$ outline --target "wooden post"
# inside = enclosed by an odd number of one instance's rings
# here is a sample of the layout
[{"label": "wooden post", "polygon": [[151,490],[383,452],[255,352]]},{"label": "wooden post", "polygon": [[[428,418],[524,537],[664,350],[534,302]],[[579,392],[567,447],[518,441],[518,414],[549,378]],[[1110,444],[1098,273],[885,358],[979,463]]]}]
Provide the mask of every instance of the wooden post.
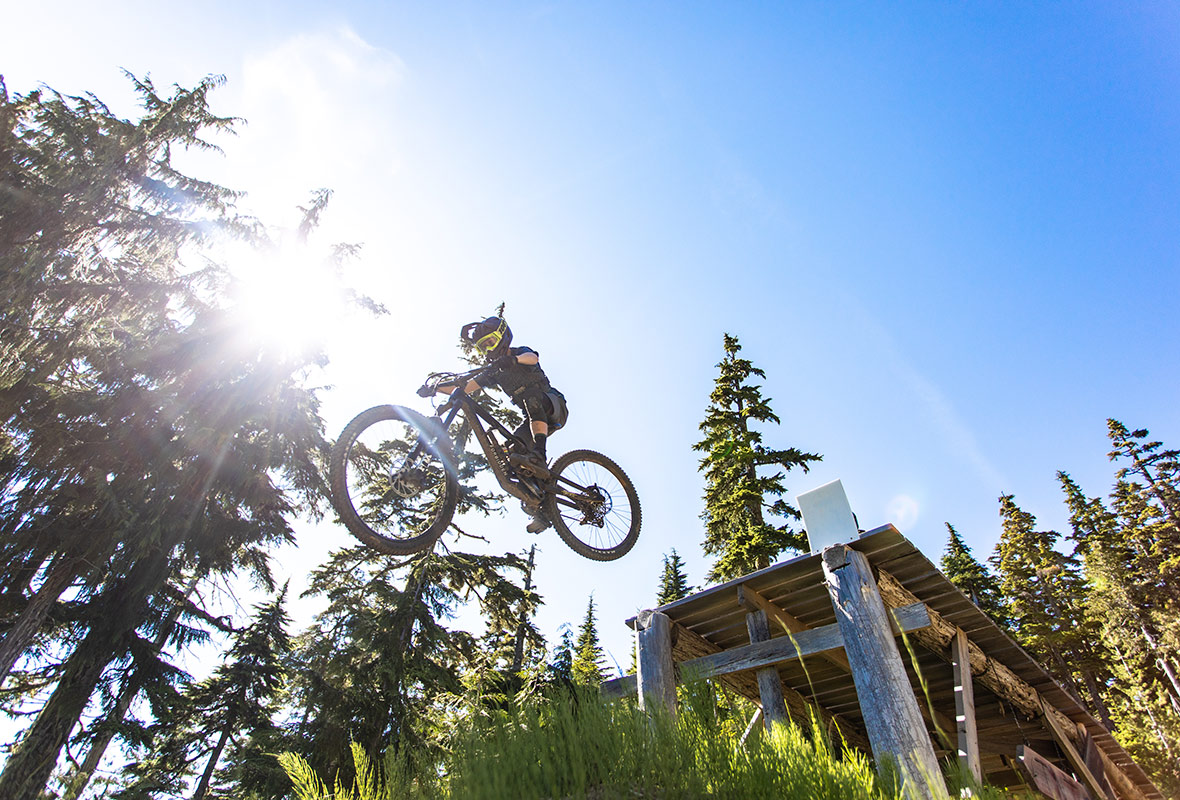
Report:
[{"label": "wooden post", "polygon": [[1108,778],[1106,774],[1099,749],[1084,725],[1078,723],[1076,726],[1082,747],[1081,754],[1088,769],[1093,773],[1101,787],[1109,796],[1113,796]]},{"label": "wooden post", "polygon": [[955,637],[951,642],[951,656],[954,678],[954,692],[956,708],[957,750],[960,767],[971,775],[978,785],[982,785],[983,780],[976,722],[972,674],[971,673],[967,634],[961,629],[957,629]]},{"label": "wooden post", "polygon": [[[756,674],[763,714],[763,722],[768,733],[775,725],[786,725],[790,719],[787,713],[782,684],[776,667],[769,666],[758,670]],[[759,610],[747,614],[746,621],[751,644],[770,640],[768,619],[765,611]]]},{"label": "wooden post", "polygon": [[638,667],[637,684],[640,706],[649,713],[656,709],[676,717],[676,680],[672,655],[671,628],[671,618],[660,612],[648,610],[640,613],[637,618],[637,631]]},{"label": "wooden post", "polygon": [[1042,698],[1042,704],[1043,712],[1042,716],[1074,772],[1081,780],[1096,800],[1116,800],[1112,791],[1106,786],[1090,771],[1083,756],[1079,753],[1071,741],[1069,731],[1063,727],[1056,717],[1056,710]]},{"label": "wooden post", "polygon": [[842,544],[825,548],[822,555],[823,572],[843,639],[866,729],[879,770],[895,766],[903,783],[905,796],[913,800],[941,800],[947,796],[933,748],[893,636],[885,608],[866,557]]}]

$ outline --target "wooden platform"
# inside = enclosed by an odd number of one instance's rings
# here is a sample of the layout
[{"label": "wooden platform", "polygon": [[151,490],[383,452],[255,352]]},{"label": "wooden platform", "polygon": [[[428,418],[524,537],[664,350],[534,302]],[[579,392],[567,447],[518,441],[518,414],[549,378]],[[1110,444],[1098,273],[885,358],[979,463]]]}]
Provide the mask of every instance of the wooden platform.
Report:
[{"label": "wooden platform", "polygon": [[[1045,772],[1047,763],[1084,781],[1086,760],[1101,786],[1088,790],[1097,797],[1164,800],[1164,796],[1112,736],[1030,656],[960,592],[938,569],[891,524],[868,532],[846,545],[867,557],[887,608],[924,604],[944,634],[942,640],[928,627],[898,640],[903,662],[939,759],[955,759],[961,740],[957,732],[956,677],[946,645],[946,631],[958,628],[967,636],[962,643],[963,662],[971,664],[975,717],[980,769],[987,781],[998,786],[1030,785],[1030,768]],[[673,660],[678,663],[752,644],[747,615],[759,609],[768,613],[771,640],[807,629],[823,628],[837,622],[819,553],[794,558],[653,610],[670,618]],[[800,716],[800,709],[812,703],[828,725],[838,724],[849,743],[868,750],[865,721],[847,659],[841,650],[829,650],[775,664],[792,718]],[[754,669],[727,675],[721,679],[757,703],[760,696]],[[619,694],[635,690],[635,677],[604,684],[604,692]],[[635,629],[637,618],[626,621]]]}]

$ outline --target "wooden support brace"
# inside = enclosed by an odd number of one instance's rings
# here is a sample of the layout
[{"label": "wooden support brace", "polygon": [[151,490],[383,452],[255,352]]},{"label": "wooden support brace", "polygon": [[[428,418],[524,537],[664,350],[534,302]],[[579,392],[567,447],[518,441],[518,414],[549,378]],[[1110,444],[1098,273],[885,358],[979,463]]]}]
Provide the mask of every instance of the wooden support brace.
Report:
[{"label": "wooden support brace", "polygon": [[[749,586],[742,584],[737,587],[738,603],[749,611],[764,610],[769,618],[778,622],[784,631],[792,635],[818,629],[810,627],[784,609],[779,607]],[[931,726],[947,733],[954,731],[956,727],[953,721],[940,712],[929,708],[927,704],[918,704],[922,715]],[[852,672],[847,658],[843,652],[841,639],[841,649],[821,652],[820,656],[847,674]],[[895,636],[903,632],[896,619],[891,616],[890,622]],[[919,628],[904,628],[905,634]],[[906,608],[917,608],[917,603]]]},{"label": "wooden support brace", "polygon": [[1028,747],[1023,745],[1017,747],[1017,758],[1012,762],[1016,769],[1033,788],[1051,800],[1091,800],[1090,794],[1083,785],[1062,771],[1049,761]]},{"label": "wooden support brace", "polygon": [[639,696],[640,707],[651,713],[654,708],[676,717],[676,680],[672,653],[671,630],[671,621],[664,613],[649,610],[639,613],[637,620],[638,630],[637,634],[638,662],[637,689]]},{"label": "wooden support brace", "polygon": [[1050,729],[1074,772],[1082,781],[1096,800],[1116,800],[1112,791],[1097,778],[1087,765],[1085,759],[1074,746],[1069,731],[1077,732],[1072,725],[1068,728],[1063,727],[1056,717],[1055,709],[1042,698],[1043,718]]},{"label": "wooden support brace", "polygon": [[928,800],[945,798],[946,794],[937,760],[898,649],[894,641],[885,607],[866,557],[843,544],[825,548],[821,559],[826,582],[842,635],[866,729],[879,770],[889,764],[896,766],[908,798]]},{"label": "wooden support brace", "polygon": [[[975,680],[1031,718],[1042,717],[1049,708],[1049,714],[1063,730],[1072,730],[1074,723],[1063,713],[1044,702],[1037,691],[1000,662],[987,656],[975,643],[968,641],[969,658],[972,674]],[[949,642],[955,637],[956,627],[931,608],[932,627],[914,633],[911,638],[949,662]],[[1147,800],[1145,796],[1131,779],[1099,749],[1099,755],[1106,775],[1122,797],[1128,800]],[[885,570],[879,570],[878,583],[882,597],[889,606],[900,606],[917,602],[918,598]]]},{"label": "wooden support brace", "polygon": [[[781,679],[775,666],[771,665],[758,669],[756,673],[763,716],[763,722],[768,732],[776,725],[786,725],[790,721],[786,707]],[[770,641],[769,626],[766,613],[762,610],[747,614],[746,622],[751,644]]]},{"label": "wooden support brace", "polygon": [[[847,744],[864,752],[870,752],[869,740],[858,726],[820,706],[811,702],[800,693],[789,687],[784,687],[784,697],[789,712],[793,719],[809,720],[814,716],[818,717],[820,724],[828,735],[843,739]],[[692,659],[723,652],[721,647],[702,636],[685,627],[674,623],[673,630],[674,652],[677,660],[687,667]],[[761,703],[756,680],[748,671],[739,673],[722,675],[717,679],[723,684],[756,703]],[[692,678],[690,668],[686,677]]]},{"label": "wooden support brace", "polygon": [[1102,755],[1095,742],[1083,724],[1077,724],[1076,728],[1081,746],[1080,752],[1083,757],[1088,769],[1092,772],[1107,794],[1111,794],[1111,788],[1102,759]]},{"label": "wooden support brace", "polygon": [[970,667],[967,636],[961,629],[957,629],[956,635],[951,644],[951,656],[953,668],[955,688],[957,743],[957,753],[960,766],[973,777],[977,784],[982,785],[983,779],[976,721],[973,682]]}]

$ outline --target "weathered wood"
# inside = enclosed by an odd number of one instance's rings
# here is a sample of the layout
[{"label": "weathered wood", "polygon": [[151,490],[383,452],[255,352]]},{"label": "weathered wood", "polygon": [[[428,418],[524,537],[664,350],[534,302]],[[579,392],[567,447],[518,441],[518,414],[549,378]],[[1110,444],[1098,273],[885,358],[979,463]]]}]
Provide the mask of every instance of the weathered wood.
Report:
[{"label": "weathered wood", "polygon": [[[973,642],[968,642],[972,675],[975,680],[1031,718],[1040,717],[1044,713],[1041,696],[1034,688],[997,660],[989,657]],[[957,627],[944,619],[937,611],[930,609],[932,627],[914,633],[913,639],[920,644],[945,660],[949,660],[948,647]],[[1128,800],[1148,800],[1133,780],[1103,752],[1099,750],[1105,773],[1120,795]],[[885,570],[878,570],[878,584],[883,598],[888,605],[899,606],[918,602],[918,598]],[[1064,730],[1069,730],[1074,723],[1061,711],[1050,706],[1051,715]]]},{"label": "weathered wood", "polygon": [[1017,747],[1017,757],[1011,762],[1030,785],[1051,800],[1091,800],[1090,794],[1083,785],[1062,771],[1049,761],[1027,746],[1022,745]]},{"label": "weathered wood", "polygon": [[835,545],[824,549],[821,560],[826,583],[842,635],[866,729],[879,769],[890,763],[896,767],[903,781],[907,796],[911,798],[945,798],[946,794],[937,760],[898,649],[893,640],[888,617],[866,556],[843,545]]},{"label": "weathered wood", "polygon": [[[766,613],[769,618],[775,620],[787,634],[797,634],[810,629],[808,625],[802,622],[785,610],[777,606],[755,590],[745,585],[739,585],[737,589],[738,601],[746,610],[752,612],[760,610]],[[841,650],[823,652],[819,655],[847,672],[851,671],[848,661]]]},{"label": "weathered wood", "polygon": [[761,708],[758,708],[752,716],[739,740],[739,745],[744,745],[747,740],[756,727],[763,718],[763,713]]},{"label": "weathered wood", "polygon": [[[777,621],[784,631],[791,634],[799,633],[812,629],[793,615],[781,608],[747,585],[743,584],[737,587],[738,603],[749,611],[764,610],[770,619]],[[918,704],[923,717],[932,727],[949,733],[957,728],[954,721],[926,704]],[[820,652],[819,656],[849,675],[852,670],[842,649]],[[891,615],[891,626],[895,636],[903,632]]]},{"label": "weathered wood", "polygon": [[1075,725],[1080,741],[1080,752],[1088,768],[1109,795],[1111,791],[1109,780],[1106,775],[1101,753],[1092,737],[1083,725],[1079,723]]},{"label": "weathered wood", "polygon": [[[972,674],[976,681],[1007,701],[1032,719],[1041,714],[1039,695],[1034,688],[1021,679],[1002,663],[990,658],[974,643],[968,641],[968,648]],[[949,663],[950,659],[949,648],[958,628],[931,609],[932,626],[913,635],[912,639]],[[918,601],[917,597],[902,586],[900,582],[885,570],[878,570],[878,587],[886,604],[893,607],[911,604]]]},{"label": "weathered wood", "polygon": [[[756,678],[758,683],[764,726],[768,732],[776,725],[786,725],[790,720],[786,707],[781,679],[775,666],[771,665],[757,669]],[[752,645],[770,642],[769,624],[766,613],[760,610],[747,614],[746,620],[748,632]]]},{"label": "weathered wood", "polygon": [[[866,753],[871,752],[868,738],[859,726],[819,705],[810,701],[794,689],[784,686],[784,698],[791,717],[805,725],[814,717],[818,718],[821,726],[834,743],[842,738],[848,745]],[[678,661],[687,662],[697,657],[722,652],[720,646],[687,628],[674,623],[673,629],[674,653]],[[715,679],[758,705],[760,701],[757,683],[750,671],[720,675]],[[690,680],[692,675],[681,673]]]},{"label": "weathered wood", "polygon": [[671,620],[663,613],[656,611],[644,611],[638,616],[639,629],[637,633],[638,661],[637,689],[639,696],[640,707],[646,710],[659,709],[672,717],[676,717],[676,677],[672,653]]},{"label": "weathered wood", "polygon": [[973,682],[970,667],[967,635],[959,628],[951,643],[951,657],[955,683],[954,692],[956,708],[957,754],[961,768],[969,772],[976,782],[982,785],[983,779],[976,721]]},{"label": "weathered wood", "polygon": [[631,674],[604,681],[600,686],[600,695],[607,700],[615,700],[636,695],[638,686],[637,675]]},{"label": "weathered wood", "polygon": [[1061,725],[1056,718],[1055,709],[1042,698],[1043,710],[1043,718],[1048,726],[1074,772],[1082,781],[1096,800],[1116,800],[1113,792],[1098,779],[1086,764],[1085,759],[1075,747],[1070,734],[1076,735],[1076,729],[1072,724],[1067,728]]},{"label": "weathered wood", "polygon": [[[833,624],[805,630],[793,636],[780,637],[718,652],[681,662],[679,666],[681,674],[687,679],[700,680],[747,670],[758,669],[786,661],[809,657],[844,648],[844,641],[840,626]],[[930,624],[928,609],[924,604],[919,603],[893,610],[898,628],[896,635],[920,630]]]}]

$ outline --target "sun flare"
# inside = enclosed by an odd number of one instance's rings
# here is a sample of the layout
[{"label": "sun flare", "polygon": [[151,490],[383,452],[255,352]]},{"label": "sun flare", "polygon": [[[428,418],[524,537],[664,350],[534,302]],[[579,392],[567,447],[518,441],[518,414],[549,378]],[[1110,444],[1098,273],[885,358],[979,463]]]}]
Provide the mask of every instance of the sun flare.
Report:
[{"label": "sun flare", "polygon": [[307,351],[325,346],[344,312],[343,291],[330,259],[302,244],[283,244],[272,247],[254,248],[236,254],[231,263],[233,282],[231,289],[235,311],[240,318],[242,335],[256,342],[263,342],[287,352]]}]

